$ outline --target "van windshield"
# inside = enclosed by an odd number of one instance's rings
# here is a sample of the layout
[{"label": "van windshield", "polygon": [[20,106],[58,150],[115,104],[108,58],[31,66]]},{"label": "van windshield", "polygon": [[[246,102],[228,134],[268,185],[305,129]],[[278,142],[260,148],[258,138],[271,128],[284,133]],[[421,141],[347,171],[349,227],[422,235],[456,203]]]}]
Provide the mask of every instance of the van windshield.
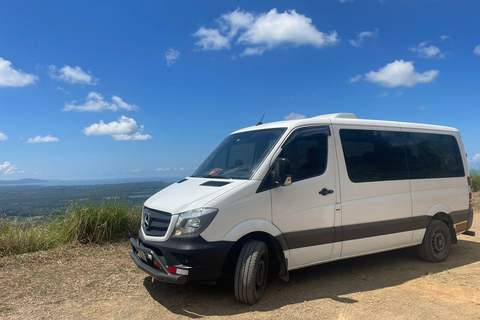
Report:
[{"label": "van windshield", "polygon": [[287,128],[270,129],[250,131],[233,134],[227,137],[207,158],[198,168],[191,177],[205,177],[231,179],[250,179],[252,175],[268,154]]}]

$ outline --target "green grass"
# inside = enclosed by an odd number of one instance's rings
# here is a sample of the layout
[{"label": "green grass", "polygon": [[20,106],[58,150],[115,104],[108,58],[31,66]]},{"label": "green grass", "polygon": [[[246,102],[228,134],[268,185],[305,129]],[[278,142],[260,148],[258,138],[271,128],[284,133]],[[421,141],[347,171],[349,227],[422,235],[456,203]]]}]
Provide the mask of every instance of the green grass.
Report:
[{"label": "green grass", "polygon": [[138,230],[140,218],[140,208],[132,205],[125,201],[114,201],[116,202],[93,203],[79,205],[75,203],[71,205],[63,215],[42,223],[11,221],[5,218],[0,220],[0,256],[10,255],[51,249],[60,245],[76,241],[83,243],[99,243],[126,239],[134,234]]},{"label": "green grass", "polygon": [[477,168],[470,169],[471,187],[472,191],[475,192],[480,191],[480,168],[477,167]]}]

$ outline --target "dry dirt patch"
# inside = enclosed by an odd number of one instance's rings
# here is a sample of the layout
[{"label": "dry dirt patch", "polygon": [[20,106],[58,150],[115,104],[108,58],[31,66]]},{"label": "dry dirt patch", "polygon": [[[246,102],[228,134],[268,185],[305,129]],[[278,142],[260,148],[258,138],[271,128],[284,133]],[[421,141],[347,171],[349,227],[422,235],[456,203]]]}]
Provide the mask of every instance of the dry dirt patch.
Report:
[{"label": "dry dirt patch", "polygon": [[[447,261],[439,264],[426,263],[418,258],[414,248],[405,249],[321,265],[292,272],[290,283],[284,283],[274,275],[270,275],[265,295],[257,305],[249,306],[237,302],[233,295],[232,281],[224,279],[214,286],[195,284],[179,286],[155,282],[138,270],[129,257],[130,248],[127,242],[100,246],[90,246],[74,244],[48,251],[0,258],[0,316],[9,319],[42,319],[60,318],[64,319],[159,318],[165,319],[188,318],[198,318],[210,316],[249,319],[277,318],[282,319],[302,318],[307,319],[356,319],[360,318],[377,319],[480,319],[480,236],[470,237],[462,235]],[[474,198],[477,207],[472,230],[480,231],[479,196],[478,192]]]}]

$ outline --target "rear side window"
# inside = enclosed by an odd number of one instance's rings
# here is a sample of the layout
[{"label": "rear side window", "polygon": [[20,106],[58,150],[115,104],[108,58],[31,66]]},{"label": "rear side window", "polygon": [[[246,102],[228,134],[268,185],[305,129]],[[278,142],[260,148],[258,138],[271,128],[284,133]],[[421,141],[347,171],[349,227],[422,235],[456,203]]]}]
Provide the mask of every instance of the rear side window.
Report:
[{"label": "rear side window", "polygon": [[441,178],[450,177],[463,177],[465,174],[461,155],[457,141],[454,136],[436,134],[414,133],[406,133],[407,137],[405,149],[406,151],[411,179]]},{"label": "rear side window", "polygon": [[456,138],[450,135],[419,133],[386,131],[341,129],[340,134],[348,175],[352,182],[367,182],[393,180],[461,177],[465,175],[462,158]]},{"label": "rear side window", "polygon": [[401,132],[385,131],[363,130],[341,129],[340,134],[348,175],[352,182],[366,182],[408,179],[408,171],[407,162],[403,145]]}]

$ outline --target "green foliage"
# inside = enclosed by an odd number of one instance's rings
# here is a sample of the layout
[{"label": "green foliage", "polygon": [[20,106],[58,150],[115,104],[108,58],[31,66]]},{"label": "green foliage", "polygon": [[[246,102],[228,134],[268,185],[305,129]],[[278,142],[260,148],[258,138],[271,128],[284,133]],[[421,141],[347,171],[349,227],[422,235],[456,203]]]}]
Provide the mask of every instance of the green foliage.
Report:
[{"label": "green foliage", "polygon": [[140,221],[140,209],[131,206],[125,201],[117,201],[107,203],[80,205],[75,203],[68,209],[64,217],[57,220],[63,237],[71,241],[76,241],[84,243],[98,243],[117,240],[123,238],[127,238],[131,236],[138,230]]},{"label": "green foliage", "polygon": [[480,191],[480,170],[477,166],[477,168],[470,169],[471,188],[473,192],[475,192]]},{"label": "green foliage", "polygon": [[65,214],[47,222],[37,223],[31,221],[21,223],[17,220],[11,221],[5,218],[0,220],[0,256],[10,255],[49,249],[74,241],[85,243],[98,243],[126,239],[131,236],[138,230],[140,217],[140,208],[132,205],[125,201],[113,201],[115,202],[91,203],[82,205],[75,203],[68,208]]},{"label": "green foliage", "polygon": [[50,249],[57,246],[62,243],[62,240],[52,227],[54,224],[44,224],[36,226],[34,225],[27,226],[26,224],[20,223],[17,220],[11,221],[3,217],[0,221],[0,256]]}]

